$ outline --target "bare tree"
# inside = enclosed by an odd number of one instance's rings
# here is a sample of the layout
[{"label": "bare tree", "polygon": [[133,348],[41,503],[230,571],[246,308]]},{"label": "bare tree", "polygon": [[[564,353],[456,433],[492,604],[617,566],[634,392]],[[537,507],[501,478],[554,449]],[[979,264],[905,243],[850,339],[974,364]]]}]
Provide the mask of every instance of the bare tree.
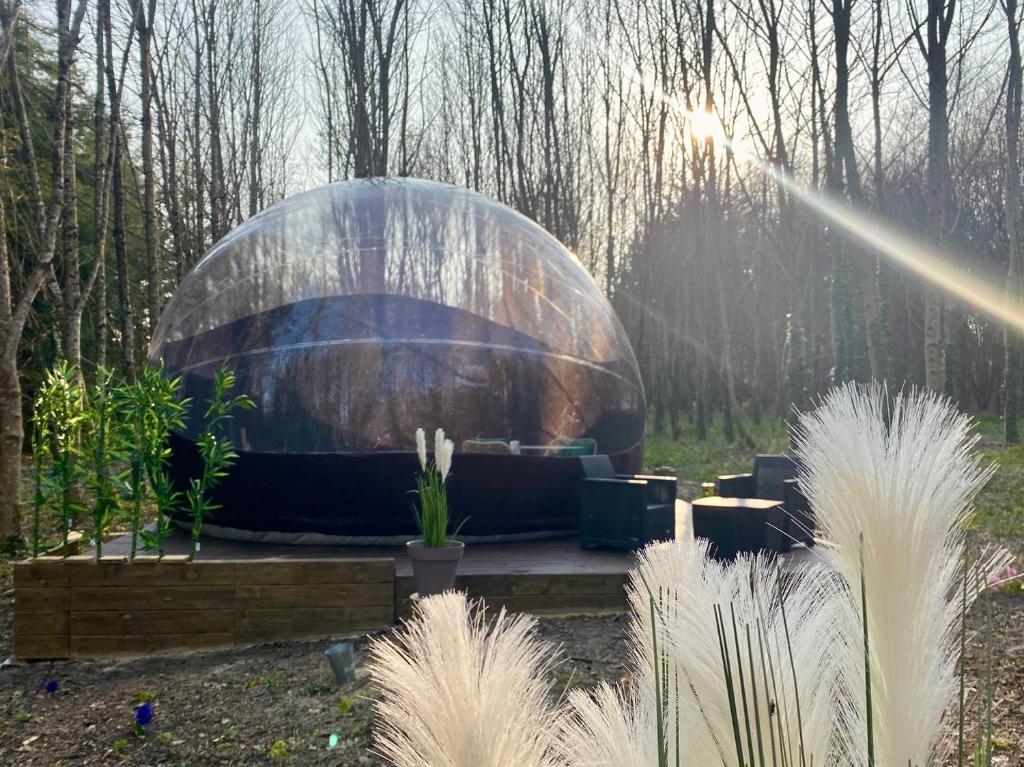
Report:
[{"label": "bare tree", "polygon": [[[33,302],[49,276],[57,249],[63,207],[67,165],[64,158],[70,105],[71,75],[87,1],[82,0],[73,8],[70,0],[58,0],[56,4],[57,76],[54,104],[53,162],[50,194],[34,224],[38,237],[38,248],[30,263],[23,269],[26,275],[19,294],[15,295],[11,278],[12,266],[5,236],[0,244],[0,377],[0,540],[7,541],[18,534],[18,507],[23,436],[21,389],[18,366],[18,348]],[[12,2],[0,6],[0,50],[6,62],[11,61],[14,37],[21,10],[19,2]],[[33,153],[24,155],[31,158],[27,171],[34,189],[41,189],[40,172]],[[27,124],[24,99],[16,96],[13,100],[19,124]],[[17,65],[7,66],[8,77],[17,82]],[[0,202],[0,229],[6,232],[5,211]],[[10,81],[7,87],[13,91],[15,87]]]},{"label": "bare tree", "polygon": [[[955,16],[957,0],[927,0],[925,16],[922,20],[914,0],[908,0],[907,7],[913,23],[913,34],[927,67],[928,97],[927,193],[926,198],[929,236],[938,242],[946,238],[950,172],[949,146],[947,46]],[[941,292],[935,286],[927,286],[925,290],[924,345],[925,385],[933,391],[946,391],[946,374],[943,319],[944,300]]]},{"label": "bare tree", "polygon": [[[1022,102],[1022,65],[1020,45],[1020,32],[1021,20],[1018,0],[1002,0],[1001,4],[1005,16],[1009,46],[1005,114],[1006,165],[1005,174],[1005,215],[1008,250],[1006,289],[1007,297],[1018,303],[1024,300],[1024,278],[1022,274],[1020,232],[1021,221],[1020,138]],[[1021,441],[1017,422],[1024,369],[1024,347],[1017,332],[1010,328],[1004,328],[1005,365],[1003,375],[1003,424],[1005,441],[1014,443]]]}]

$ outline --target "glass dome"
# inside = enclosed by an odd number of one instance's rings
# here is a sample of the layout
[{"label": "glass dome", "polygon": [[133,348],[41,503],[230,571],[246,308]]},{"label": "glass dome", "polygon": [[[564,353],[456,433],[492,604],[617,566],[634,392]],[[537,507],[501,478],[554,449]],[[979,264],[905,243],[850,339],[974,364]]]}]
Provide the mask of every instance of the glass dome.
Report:
[{"label": "glass dome", "polygon": [[[238,374],[238,390],[255,398],[258,408],[238,415],[231,424],[236,447],[252,453],[337,454],[414,449],[415,428],[444,426],[460,451],[466,439],[495,438],[538,447],[573,438],[595,439],[598,453],[625,453],[643,445],[644,395],[635,357],[619,320],[591,277],[567,249],[535,223],[505,206],[462,188],[415,179],[374,179],[336,183],[290,197],[246,221],[218,243],[181,284],[160,318],[150,348],[150,361],[163,360],[169,373],[183,377],[185,394],[201,402],[208,394],[213,373],[225,362]],[[184,436],[194,440],[201,428],[201,413],[195,412]]]}]

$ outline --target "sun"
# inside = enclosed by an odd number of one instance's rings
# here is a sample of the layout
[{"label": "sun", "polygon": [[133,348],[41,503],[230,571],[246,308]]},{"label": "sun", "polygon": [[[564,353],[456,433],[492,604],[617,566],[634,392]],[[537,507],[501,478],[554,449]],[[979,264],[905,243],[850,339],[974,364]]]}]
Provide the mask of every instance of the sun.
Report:
[{"label": "sun", "polygon": [[724,128],[721,121],[713,112],[700,110],[688,110],[685,114],[691,136],[700,141],[710,141],[716,145],[721,146],[725,144],[727,140]]}]

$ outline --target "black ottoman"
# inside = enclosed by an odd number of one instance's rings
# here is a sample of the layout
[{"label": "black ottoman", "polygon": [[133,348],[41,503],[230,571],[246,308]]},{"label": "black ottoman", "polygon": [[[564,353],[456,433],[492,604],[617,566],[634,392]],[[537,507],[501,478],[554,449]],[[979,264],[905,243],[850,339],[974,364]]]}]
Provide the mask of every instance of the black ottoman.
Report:
[{"label": "black ottoman", "polygon": [[787,530],[786,514],[781,501],[751,498],[734,498],[714,496],[695,500],[692,504],[693,534],[698,538],[706,538],[712,542],[712,554],[719,558],[734,558],[737,553],[767,550],[782,552],[790,550],[790,540],[782,531]]}]

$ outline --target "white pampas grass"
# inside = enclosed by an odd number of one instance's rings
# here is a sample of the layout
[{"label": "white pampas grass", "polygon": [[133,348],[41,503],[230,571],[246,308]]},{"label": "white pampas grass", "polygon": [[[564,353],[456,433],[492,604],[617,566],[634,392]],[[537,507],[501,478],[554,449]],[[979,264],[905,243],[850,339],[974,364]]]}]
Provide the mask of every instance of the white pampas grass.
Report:
[{"label": "white pampas grass", "polygon": [[415,436],[418,457],[422,471],[426,472],[428,464],[427,463],[427,451],[425,433],[423,428],[417,428]]},{"label": "white pampas grass", "polygon": [[[828,672],[830,628],[826,606],[835,597],[835,580],[822,566],[811,566],[797,575],[782,576],[775,561],[763,556],[741,556],[729,564],[710,559],[707,542],[690,540],[650,545],[640,553],[636,570],[631,574],[628,594],[632,617],[630,640],[640,688],[655,690],[659,676],[663,699],[665,746],[669,765],[748,764],[784,751],[798,759],[801,743],[805,743],[805,758],[823,762],[833,736],[830,728],[833,682]],[[742,737],[737,747],[718,627],[715,620],[716,606],[724,621]],[[655,722],[655,713],[633,718],[639,721]],[[783,601],[789,631],[783,626]],[[748,722],[753,738],[746,737]]]},{"label": "white pampas grass", "polygon": [[[442,483],[446,480],[451,468],[454,451],[454,444],[452,440],[446,438],[444,429],[440,428],[435,430],[434,441],[434,464],[441,477]],[[418,428],[415,434],[417,454],[422,470],[425,474],[429,467],[425,433],[422,428]]]},{"label": "white pampas grass", "polygon": [[[803,465],[802,487],[815,511],[819,536],[837,545],[821,554],[847,585],[833,619],[844,642],[838,643],[835,664],[844,682],[835,694],[840,703],[837,726],[844,763],[867,765],[867,704],[861,600],[861,578],[863,573],[869,643],[875,764],[883,765],[929,765],[942,756],[944,723],[956,698],[964,561],[964,526],[974,496],[991,475],[974,453],[969,421],[945,397],[918,391],[889,398],[883,387],[847,385],[826,396],[818,409],[800,420],[797,437],[799,456]],[[967,599],[972,602],[978,591],[972,584]],[[1002,563],[998,556],[983,567]]]},{"label": "white pampas grass", "polygon": [[658,763],[655,701],[645,687],[634,687],[628,692],[616,689],[607,684],[601,684],[592,693],[577,689],[569,692],[567,698],[567,708],[555,746],[560,765],[566,767],[656,767]]},{"label": "white pampas grass", "polygon": [[377,706],[378,724],[376,744],[382,755],[397,767],[547,767],[554,764],[550,751],[551,737],[556,724],[547,678],[557,656],[556,649],[534,637],[535,619],[524,615],[509,617],[503,610],[489,623],[481,607],[469,607],[464,595],[450,592],[421,601],[416,615],[397,638],[377,641],[371,645],[371,676],[381,693]]},{"label": "white pampas grass", "polygon": [[[986,556],[966,581],[965,525],[974,496],[991,474],[974,454],[969,420],[944,398],[923,392],[888,397],[883,387],[847,385],[826,396],[818,410],[801,418],[797,436],[803,487],[815,511],[819,537],[835,545],[818,547],[820,561],[784,572],[770,556],[741,556],[729,564],[710,559],[707,542],[690,539],[650,545],[640,552],[626,589],[632,618],[628,639],[635,680],[624,692],[603,684],[591,692],[571,691],[559,712],[551,703],[543,676],[549,672],[553,649],[532,637],[533,619],[500,615],[491,625],[455,593],[427,599],[400,639],[373,644],[373,676],[382,690],[378,747],[398,767],[433,765],[449,767],[679,767],[838,764],[867,767],[869,722],[863,626],[867,623],[873,763],[882,767],[927,767],[943,760],[955,711],[963,594],[970,605],[985,582],[984,574],[1007,566],[1004,553]],[[450,464],[450,443],[438,429],[435,462],[444,477]]]},{"label": "white pampas grass", "polygon": [[[451,468],[454,449],[454,443],[449,439],[442,439],[439,447],[436,453],[435,460],[443,483],[447,478]],[[441,433],[443,437],[443,431]]]}]

